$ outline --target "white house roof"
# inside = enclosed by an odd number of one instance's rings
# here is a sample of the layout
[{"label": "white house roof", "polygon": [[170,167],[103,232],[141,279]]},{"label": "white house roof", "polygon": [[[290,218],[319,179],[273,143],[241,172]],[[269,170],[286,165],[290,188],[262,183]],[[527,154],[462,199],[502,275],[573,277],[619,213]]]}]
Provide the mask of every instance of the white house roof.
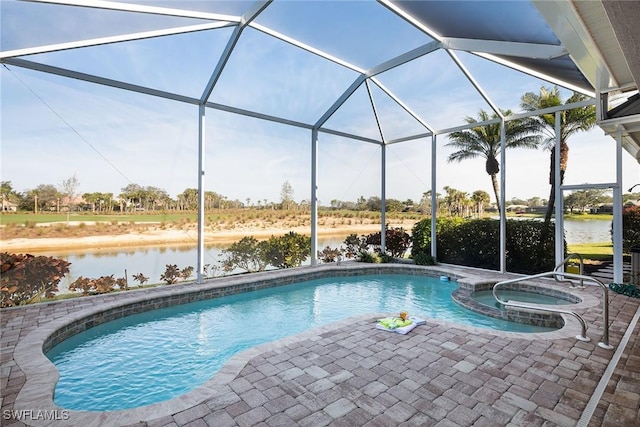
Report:
[{"label": "white house roof", "polygon": [[633,1],[582,1],[534,0],[535,5],[570,54],[570,58],[583,74],[596,93],[608,94],[610,105],[614,106],[626,103],[628,107],[622,116],[610,117],[604,111],[598,124],[608,133],[615,137],[615,133],[620,129],[623,137],[623,147],[640,163],[640,104],[637,99],[631,99],[638,91],[640,80],[640,14],[640,3]]}]

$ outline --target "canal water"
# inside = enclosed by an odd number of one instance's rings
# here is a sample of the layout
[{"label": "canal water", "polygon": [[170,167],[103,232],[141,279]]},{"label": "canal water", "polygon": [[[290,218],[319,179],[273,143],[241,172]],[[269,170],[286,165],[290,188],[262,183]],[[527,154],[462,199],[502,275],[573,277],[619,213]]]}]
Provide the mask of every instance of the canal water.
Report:
[{"label": "canal water", "polygon": [[565,218],[564,224],[566,240],[568,244],[611,242],[611,234],[612,220],[566,220]]},{"label": "canal water", "polygon": [[[167,265],[175,265],[180,269],[190,266],[196,268],[197,264],[197,250],[195,246],[164,246],[154,247],[109,250],[96,252],[90,251],[59,252],[53,251],[39,254],[66,260],[71,263],[70,271],[63,279],[59,286],[59,290],[62,294],[67,291],[69,285],[79,277],[95,278],[112,275],[116,278],[127,278],[129,286],[137,286],[138,282],[133,279],[133,275],[142,274],[150,279],[147,283],[161,283],[161,275],[165,272]],[[565,227],[566,239],[569,244],[610,241],[611,221],[605,220],[574,221],[565,219]],[[222,252],[226,246],[222,245],[209,245],[205,247],[204,264],[209,266],[209,275],[222,276],[221,263],[223,256]],[[327,246],[334,248],[342,246],[345,236],[319,239],[317,247],[321,250]]]},{"label": "canal water", "polygon": [[[106,250],[97,252],[83,251],[55,252],[38,253],[38,255],[44,255],[66,260],[71,263],[70,270],[59,285],[59,293],[66,293],[70,284],[80,277],[93,278],[112,275],[116,278],[126,278],[130,287],[139,286],[138,282],[133,279],[133,275],[142,274],[150,279],[146,284],[157,283],[162,283],[161,276],[166,270],[168,265],[175,265],[181,270],[186,267],[197,268],[197,246],[169,246]],[[208,276],[219,276],[223,275],[221,264],[224,257],[223,252],[227,245],[206,245],[204,256],[204,263],[208,268]],[[318,239],[318,249],[321,250],[327,246],[334,248],[341,247],[345,237],[332,238]],[[244,271],[238,270],[233,273],[239,273]],[[194,273],[191,279],[196,279]],[[309,264],[309,260],[305,264]]]}]

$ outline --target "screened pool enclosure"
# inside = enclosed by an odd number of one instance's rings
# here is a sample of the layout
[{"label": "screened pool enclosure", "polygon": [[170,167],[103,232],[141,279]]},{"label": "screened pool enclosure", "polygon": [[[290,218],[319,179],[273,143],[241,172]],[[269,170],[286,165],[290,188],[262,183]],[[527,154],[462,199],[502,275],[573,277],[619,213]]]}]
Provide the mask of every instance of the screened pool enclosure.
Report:
[{"label": "screened pool enclosure", "polygon": [[[430,192],[432,225],[437,216],[436,195],[441,184],[438,171],[446,162],[437,149],[450,133],[480,125],[500,123],[502,131],[500,158],[500,271],[507,271],[505,250],[506,228],[505,204],[509,182],[509,158],[505,145],[505,122],[530,115],[553,114],[558,124],[562,111],[595,104],[598,124],[613,146],[613,161],[598,166],[612,172],[607,181],[570,183],[555,187],[556,261],[563,261],[563,195],[565,191],[595,188],[613,191],[614,282],[622,282],[622,226],[623,160],[631,156],[635,168],[640,160],[640,103],[638,99],[639,59],[634,55],[640,11],[635,2],[517,1],[132,1],[52,0],[48,1],[2,1],[2,50],[0,57],[5,71],[39,73],[86,83],[79,90],[107,87],[135,96],[188,106],[198,112],[189,118],[197,125],[197,139],[188,141],[198,154],[189,171],[197,182],[199,200],[197,282],[203,281],[204,249],[205,191],[217,183],[207,181],[209,160],[226,149],[218,142],[212,154],[208,142],[227,132],[225,118],[241,117],[292,129],[304,137],[310,172],[305,197],[311,205],[311,265],[317,264],[318,201],[324,185],[323,172],[329,165],[320,161],[318,153],[324,140],[333,139],[375,147],[374,167],[379,173],[377,187],[382,204],[380,224],[384,227],[388,182],[389,148],[406,144],[420,146],[424,155],[416,160],[428,174],[424,192]],[[560,87],[566,98],[574,91],[588,96],[590,100],[518,114],[519,98],[526,91],[537,91],[541,85]],[[481,109],[494,118],[469,125],[464,117],[475,117]],[[556,142],[556,182],[560,182],[560,144]],[[549,172],[549,161],[536,161],[531,167]],[[250,152],[259,158],[264,148],[257,139]],[[432,253],[437,259],[436,228],[432,226]],[[163,146],[149,145],[149,157]],[[215,121],[213,129],[206,119],[217,114]]]}]

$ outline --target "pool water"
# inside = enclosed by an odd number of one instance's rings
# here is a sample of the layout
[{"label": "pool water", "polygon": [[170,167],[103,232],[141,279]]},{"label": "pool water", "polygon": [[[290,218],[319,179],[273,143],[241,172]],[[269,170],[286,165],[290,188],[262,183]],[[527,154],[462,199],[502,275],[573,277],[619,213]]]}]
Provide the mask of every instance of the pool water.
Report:
[{"label": "pool water", "polygon": [[188,392],[210,379],[234,354],[251,347],[356,315],[379,312],[396,313],[405,310],[411,314],[481,327],[520,332],[538,332],[551,330],[479,315],[456,304],[450,296],[457,287],[456,282],[444,282],[436,278],[408,275],[376,275],[320,279],[166,308],[126,317],[97,326],[67,339],[50,350],[47,355],[61,374],[55,390],[55,403],[65,409],[100,411],[132,408],[167,400]]},{"label": "pool water", "polygon": [[[517,301],[527,303],[557,305],[572,304],[573,302],[568,300],[552,296],[529,292],[510,290],[498,290],[498,296],[504,301]],[[485,305],[501,307],[501,304],[497,302],[493,295],[493,291],[480,291],[472,294],[473,299]]]}]

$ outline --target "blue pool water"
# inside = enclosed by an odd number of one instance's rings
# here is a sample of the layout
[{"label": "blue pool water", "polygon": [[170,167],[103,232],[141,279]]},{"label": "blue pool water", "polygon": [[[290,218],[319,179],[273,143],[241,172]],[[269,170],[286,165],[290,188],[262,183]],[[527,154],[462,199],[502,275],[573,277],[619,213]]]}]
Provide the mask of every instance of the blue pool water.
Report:
[{"label": "blue pool water", "polygon": [[[504,301],[517,301],[527,303],[554,305],[572,304],[573,302],[568,300],[546,295],[536,293],[511,290],[498,290],[498,296]],[[492,291],[480,291],[472,294],[473,299],[483,304],[493,306],[499,306],[499,304],[494,297]]]},{"label": "blue pool water", "polygon": [[493,329],[526,332],[548,331],[549,329],[509,322],[480,315],[459,306],[451,299],[451,292],[457,288],[456,282],[444,282],[436,278],[407,275],[377,275],[321,279],[156,310],[123,318],[97,326],[70,338],[51,349],[47,355],[59,370],[60,378],[55,390],[55,404],[67,409],[99,411],[133,408],[166,400],[188,392],[207,381],[235,354],[251,347],[356,315],[379,312],[395,313],[406,310],[411,314]]}]

